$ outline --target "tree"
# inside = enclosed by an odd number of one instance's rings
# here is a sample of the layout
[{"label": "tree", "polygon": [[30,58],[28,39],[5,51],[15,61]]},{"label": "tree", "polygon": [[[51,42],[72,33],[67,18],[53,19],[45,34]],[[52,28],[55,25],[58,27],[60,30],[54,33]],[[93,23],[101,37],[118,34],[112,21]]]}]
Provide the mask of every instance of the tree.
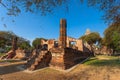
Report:
[{"label": "tree", "polygon": [[22,49],[27,49],[27,50],[31,48],[29,47],[31,47],[29,42],[28,41],[24,41],[24,43],[23,41],[19,47]]},{"label": "tree", "polygon": [[104,32],[104,42],[103,42],[108,48],[112,48],[113,50],[113,52],[118,51],[120,51],[120,23],[114,23],[110,25]]},{"label": "tree", "polygon": [[32,45],[34,48],[37,48],[41,46],[41,40],[47,40],[43,38],[35,38],[37,39],[33,40]]},{"label": "tree", "polygon": [[0,47],[3,48],[4,48],[6,43],[6,39],[1,37],[0,38]]},{"label": "tree", "polygon": [[[106,22],[112,23],[116,22],[120,22],[120,0],[87,0],[88,6],[95,7],[101,11],[105,12],[104,13],[103,17]],[[81,0],[84,1],[86,0]]]},{"label": "tree", "polygon": [[119,33],[115,31],[114,33],[113,40],[113,47],[115,51],[120,51],[120,33]]},{"label": "tree", "polygon": [[51,13],[54,9],[55,8],[59,6],[63,6],[62,5],[67,3],[69,1],[65,0],[0,0],[1,5],[7,9],[8,10],[7,14],[10,15],[16,16],[23,10],[25,10],[27,12],[35,12],[36,10],[41,12],[42,15],[43,13],[43,15],[47,13],[48,12],[50,12]]},{"label": "tree", "polygon": [[[61,7],[66,7],[66,9],[69,8],[68,4],[71,3],[69,2],[74,0],[0,0],[0,4],[7,9],[8,12],[7,13],[8,15],[12,15],[17,16],[20,12],[24,10],[28,12],[32,12],[32,13],[36,11],[40,11],[42,15],[43,14],[50,13],[54,11],[54,9],[58,7],[58,6]],[[116,22],[120,22],[120,0],[80,0],[81,3],[85,2],[89,5],[87,6],[94,7],[95,7],[101,11],[104,11],[105,15],[104,13],[104,17],[105,21],[107,21],[111,23]]]},{"label": "tree", "polygon": [[92,53],[95,55],[93,49],[93,44],[96,44],[97,41],[99,43],[101,39],[100,35],[98,34],[100,33],[94,32],[93,32],[89,34],[81,37],[79,38],[81,39],[85,42],[86,42],[90,45]]},{"label": "tree", "polygon": [[29,41],[23,38],[16,35],[12,32],[6,31],[0,31],[0,47],[5,48],[11,48],[12,44],[12,41],[14,36],[18,37],[18,42],[17,43],[18,47],[26,48],[30,47]]},{"label": "tree", "polygon": [[95,32],[93,32],[89,34],[81,37],[79,38],[82,39],[84,41],[85,41],[89,44],[94,44],[99,41],[100,41],[101,37],[100,37],[99,33]]},{"label": "tree", "polygon": [[[13,36],[17,36],[12,32],[8,31],[0,31],[0,37],[1,37],[0,41],[1,41],[3,42],[0,44],[4,44],[4,48],[6,46],[12,45],[11,44]],[[2,40],[3,40],[4,41],[2,41]]]}]

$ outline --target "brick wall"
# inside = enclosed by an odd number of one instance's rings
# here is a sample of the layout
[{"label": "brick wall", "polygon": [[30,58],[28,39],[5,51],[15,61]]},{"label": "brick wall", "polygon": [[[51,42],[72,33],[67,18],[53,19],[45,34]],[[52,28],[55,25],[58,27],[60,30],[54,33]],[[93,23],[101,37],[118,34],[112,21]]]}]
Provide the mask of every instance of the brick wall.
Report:
[{"label": "brick wall", "polygon": [[88,53],[84,53],[81,51],[75,49],[69,48],[53,48],[55,49],[51,49],[51,51],[50,51],[52,55],[52,59],[50,65],[52,67],[60,69],[67,69],[82,61],[84,59],[88,57],[89,56],[91,55]]}]

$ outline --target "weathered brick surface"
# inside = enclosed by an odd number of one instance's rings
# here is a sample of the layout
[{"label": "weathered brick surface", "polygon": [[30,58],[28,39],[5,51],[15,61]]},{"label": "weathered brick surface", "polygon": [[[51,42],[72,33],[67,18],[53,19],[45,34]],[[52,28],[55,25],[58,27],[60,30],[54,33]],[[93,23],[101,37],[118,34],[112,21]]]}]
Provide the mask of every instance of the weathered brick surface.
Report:
[{"label": "weathered brick surface", "polygon": [[13,37],[12,45],[12,49],[13,51],[17,50],[17,37]]},{"label": "weathered brick surface", "polygon": [[91,55],[88,53],[84,53],[75,49],[69,48],[60,48],[62,49],[58,48],[54,48],[53,51],[51,48],[51,51],[50,51],[52,55],[52,59],[50,64],[52,67],[56,67],[62,69],[67,69],[73,66],[81,61]]},{"label": "weathered brick surface", "polygon": [[[65,19],[61,19],[60,24],[60,36],[58,42],[58,47],[55,47],[55,40],[46,40],[48,41],[42,40],[42,45],[47,44],[48,48],[47,50],[48,52],[41,51],[38,55],[36,53],[28,62],[28,68],[31,70],[38,69],[36,68],[41,68],[45,67],[49,65],[52,67],[62,69],[67,69],[75,65],[84,59],[90,56],[90,52],[84,45],[82,41],[82,40],[71,38],[67,38],[67,30],[66,32],[67,28],[66,30],[67,26],[66,21]],[[70,45],[72,44],[68,44],[71,42],[75,42],[77,43],[73,46]],[[48,57],[47,55],[48,53]]]},{"label": "weathered brick surface", "polygon": [[15,52],[15,57],[14,55],[13,59],[22,59],[26,58],[26,55],[25,50],[19,49],[18,48]]},{"label": "weathered brick surface", "polygon": [[67,38],[67,31],[66,33],[67,24],[65,19],[61,19],[60,22],[60,31],[59,44],[62,48],[65,48],[67,45],[67,40],[66,42]]},{"label": "weathered brick surface", "polygon": [[52,57],[50,52],[48,51],[37,51],[39,50],[33,52],[34,54],[28,61],[26,65],[26,68],[30,70],[33,70],[43,68],[49,66],[49,64],[51,60]]}]

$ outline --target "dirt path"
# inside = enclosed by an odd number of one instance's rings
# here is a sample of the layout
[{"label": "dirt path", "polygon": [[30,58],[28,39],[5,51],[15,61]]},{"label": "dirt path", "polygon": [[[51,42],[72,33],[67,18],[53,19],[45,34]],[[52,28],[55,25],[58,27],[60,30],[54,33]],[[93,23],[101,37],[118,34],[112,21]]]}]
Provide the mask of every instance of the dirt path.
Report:
[{"label": "dirt path", "polygon": [[48,68],[38,71],[31,73],[29,73],[25,71],[22,71],[16,67],[20,66],[18,65],[13,65],[15,66],[1,67],[0,68],[0,80],[2,79],[3,80],[57,80],[59,78],[59,80],[60,80],[59,76],[63,75],[64,74],[60,72],[52,69]]},{"label": "dirt path", "polygon": [[79,65],[74,69],[71,71],[66,73],[55,70],[50,68],[46,68],[42,70],[37,71],[33,73],[28,73],[24,71],[22,71],[16,67],[20,66],[21,65],[16,65],[5,67],[0,67],[0,80],[120,80],[120,68],[113,67],[113,68],[107,66],[101,67],[97,67],[84,65],[80,64],[82,65]]}]

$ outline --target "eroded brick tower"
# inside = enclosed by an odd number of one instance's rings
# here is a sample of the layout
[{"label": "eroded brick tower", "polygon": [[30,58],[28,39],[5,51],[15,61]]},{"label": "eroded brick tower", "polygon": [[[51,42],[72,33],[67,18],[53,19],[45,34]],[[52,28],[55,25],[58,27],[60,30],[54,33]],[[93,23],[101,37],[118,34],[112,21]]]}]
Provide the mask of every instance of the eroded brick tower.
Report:
[{"label": "eroded brick tower", "polygon": [[67,24],[65,19],[61,19],[60,22],[60,31],[59,44],[62,48],[65,48],[67,44],[67,41],[66,43],[67,39],[67,34],[66,30],[67,28]]},{"label": "eroded brick tower", "polygon": [[13,37],[12,45],[12,49],[13,51],[17,50],[17,37]]}]

